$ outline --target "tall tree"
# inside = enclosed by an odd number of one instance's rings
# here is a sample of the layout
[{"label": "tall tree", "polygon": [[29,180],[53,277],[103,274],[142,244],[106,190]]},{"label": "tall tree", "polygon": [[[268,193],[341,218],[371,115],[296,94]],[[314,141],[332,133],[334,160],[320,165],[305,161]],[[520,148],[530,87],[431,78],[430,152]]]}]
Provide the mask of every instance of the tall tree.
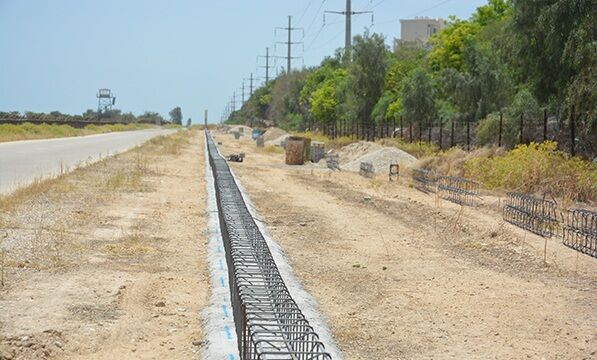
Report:
[{"label": "tall tree", "polygon": [[404,109],[404,114],[408,120],[414,124],[418,124],[419,129],[430,126],[436,115],[437,111],[435,103],[435,91],[430,78],[426,72],[422,69],[416,69],[405,81],[402,90],[402,105]]},{"label": "tall tree", "polygon": [[182,123],[183,115],[180,107],[178,106],[174,108],[169,112],[170,119],[173,124],[182,125]]},{"label": "tall tree", "polygon": [[388,62],[388,50],[385,44],[385,40],[383,36],[379,34],[370,34],[369,31],[365,31],[364,35],[358,35],[354,37],[353,60],[348,69],[348,101],[356,119],[368,126],[373,123],[372,113],[375,106],[382,94],[384,89],[384,84]]}]

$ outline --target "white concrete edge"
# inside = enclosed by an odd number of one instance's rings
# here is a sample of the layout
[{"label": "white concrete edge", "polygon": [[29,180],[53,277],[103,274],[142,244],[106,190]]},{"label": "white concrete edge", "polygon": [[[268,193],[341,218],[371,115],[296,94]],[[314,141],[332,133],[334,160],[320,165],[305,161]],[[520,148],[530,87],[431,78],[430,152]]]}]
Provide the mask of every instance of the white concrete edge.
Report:
[{"label": "white concrete edge", "polygon": [[215,182],[208,156],[207,141],[204,141],[206,194],[206,210],[208,217],[206,233],[208,241],[207,248],[208,267],[210,272],[211,293],[209,303],[202,313],[206,344],[202,349],[201,358],[205,360],[239,360],[236,333],[231,304],[228,270],[220,227],[215,190]]},{"label": "white concrete edge", "polygon": [[310,324],[318,335],[320,340],[324,345],[327,352],[331,355],[333,360],[342,360],[343,358],[338,348],[327,324],[328,320],[319,312],[317,302],[302,286],[297,278],[288,262],[283,249],[273,239],[266,226],[262,221],[249,197],[247,192],[238,179],[231,168],[230,169],[233,177],[241,193],[250,213],[253,217],[258,227],[265,239],[280,273],[291,295]]}]

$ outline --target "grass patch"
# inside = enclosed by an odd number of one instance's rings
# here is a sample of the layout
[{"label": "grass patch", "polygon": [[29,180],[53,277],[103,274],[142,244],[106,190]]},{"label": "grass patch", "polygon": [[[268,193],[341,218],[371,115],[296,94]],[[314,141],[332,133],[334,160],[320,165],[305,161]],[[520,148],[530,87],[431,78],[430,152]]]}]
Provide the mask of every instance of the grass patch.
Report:
[{"label": "grass patch", "polygon": [[359,141],[359,140],[346,136],[337,137],[332,139],[320,133],[316,132],[306,131],[308,132],[293,132],[292,135],[295,136],[305,137],[309,138],[313,141],[324,143],[327,149],[337,149],[342,147]]},{"label": "grass patch", "polygon": [[419,159],[437,154],[438,154],[440,150],[438,145],[431,143],[423,141],[419,141],[410,143],[403,140],[399,138],[385,138],[387,139],[382,139],[376,142],[382,145],[387,146],[392,146],[397,148],[410,154]]},{"label": "grass patch", "polygon": [[148,147],[153,148],[149,151],[157,153],[176,155],[180,153],[180,152],[186,145],[190,144],[190,138],[192,135],[192,131],[180,131],[174,134],[158,136],[153,138],[146,143],[143,147]]},{"label": "grass patch", "polygon": [[21,124],[0,124],[0,142],[24,140],[41,139],[67,137],[79,136],[104,133],[147,129],[152,127],[152,125],[146,124],[117,124],[95,125],[88,125],[83,128],[75,128],[69,125],[63,124],[33,124],[28,122]]},{"label": "grass patch", "polygon": [[257,150],[258,152],[274,154],[280,154],[284,153],[284,149],[280,147],[273,145],[268,145],[262,148],[257,148]]},{"label": "grass patch", "polygon": [[157,254],[158,250],[150,244],[152,241],[139,232],[133,232],[124,236],[116,243],[106,245],[106,250],[111,254],[119,256],[131,256],[152,255]]}]

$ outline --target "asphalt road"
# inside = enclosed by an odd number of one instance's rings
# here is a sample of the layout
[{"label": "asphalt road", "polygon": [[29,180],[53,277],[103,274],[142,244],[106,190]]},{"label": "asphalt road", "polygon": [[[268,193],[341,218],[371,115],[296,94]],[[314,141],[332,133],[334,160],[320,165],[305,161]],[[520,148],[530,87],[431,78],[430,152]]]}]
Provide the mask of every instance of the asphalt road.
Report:
[{"label": "asphalt road", "polygon": [[169,134],[177,131],[170,129],[150,129],[136,131],[118,132],[78,137],[38,140],[32,140],[0,143],[0,194],[7,194],[20,187],[25,186],[38,179],[54,176],[60,173],[61,169],[68,170],[78,165],[91,163],[110,155],[125,151],[146,141],[155,136]]}]

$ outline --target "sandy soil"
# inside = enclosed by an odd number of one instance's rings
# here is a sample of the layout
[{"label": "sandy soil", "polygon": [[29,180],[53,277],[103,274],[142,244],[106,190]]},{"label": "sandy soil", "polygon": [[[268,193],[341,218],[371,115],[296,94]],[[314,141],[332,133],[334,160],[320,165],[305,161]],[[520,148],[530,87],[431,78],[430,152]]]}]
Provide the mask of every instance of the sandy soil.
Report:
[{"label": "sandy soil", "polygon": [[203,137],[196,133],[190,139],[175,143],[158,140],[153,144],[78,170],[51,183],[46,190],[0,216],[2,246],[6,251],[6,284],[0,291],[0,359],[153,359],[157,358],[180,359],[197,358],[203,336],[200,323],[200,311],[207,303],[209,291],[205,249],[205,228],[203,168]]},{"label": "sandy soil", "polygon": [[[284,249],[298,277],[310,293],[318,300],[321,311],[328,319],[334,336],[347,359],[588,359],[597,357],[597,260],[562,246],[560,239],[543,239],[503,222],[499,210],[499,197],[485,196],[481,206],[464,208],[412,189],[406,179],[390,184],[384,175],[370,181],[348,172],[333,173],[312,167],[291,167],[283,165],[283,155],[257,151],[251,143],[236,141],[227,135],[215,135],[223,154],[246,152],[245,162],[231,165],[276,239]],[[547,243],[547,263],[542,262]]]}]

